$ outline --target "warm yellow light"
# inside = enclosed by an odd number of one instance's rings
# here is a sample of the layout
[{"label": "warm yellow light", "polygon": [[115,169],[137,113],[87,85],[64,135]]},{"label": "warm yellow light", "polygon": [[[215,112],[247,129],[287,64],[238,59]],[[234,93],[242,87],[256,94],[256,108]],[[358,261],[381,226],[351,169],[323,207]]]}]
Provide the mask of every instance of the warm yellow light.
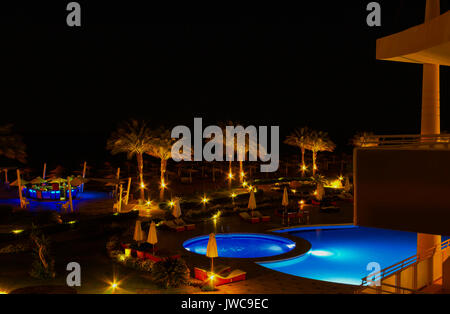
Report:
[{"label": "warm yellow light", "polygon": [[215,275],[211,275],[209,278],[210,280],[214,280]]},{"label": "warm yellow light", "polygon": [[315,192],[314,190],[314,195],[317,195],[318,194],[317,189]]},{"label": "warm yellow light", "polygon": [[0,294],[8,294],[8,292],[3,290],[0,290]]},{"label": "warm yellow light", "polygon": [[248,183],[244,181],[242,184],[243,187],[245,187],[249,184]]},{"label": "warm yellow light", "polygon": [[131,249],[129,248],[125,248],[125,257],[130,257],[131,255]]},{"label": "warm yellow light", "polygon": [[23,232],[25,230],[21,229],[15,229],[17,230],[12,230],[12,233],[17,234],[19,234]]},{"label": "warm yellow light", "polygon": [[236,196],[235,192],[234,194],[233,192],[231,195],[232,198],[235,198]]},{"label": "warm yellow light", "polygon": [[205,197],[203,197],[201,201],[202,203],[206,204],[209,200]]},{"label": "warm yellow light", "polygon": [[302,169],[301,167],[302,171],[306,171],[307,169],[306,165],[302,165]]},{"label": "warm yellow light", "polygon": [[317,170],[317,166],[315,164],[313,167],[314,170]]},{"label": "warm yellow light", "polygon": [[228,177],[230,180],[233,179],[233,174],[230,172],[228,175]]},{"label": "warm yellow light", "polygon": [[301,204],[303,205],[304,204],[304,200],[301,200],[300,203]]},{"label": "warm yellow light", "polygon": [[220,217],[221,213],[221,211],[219,211],[214,215],[212,217],[214,220]]},{"label": "warm yellow light", "polygon": [[169,206],[173,207],[175,203],[173,202],[175,201],[170,201],[169,204]]},{"label": "warm yellow light", "polygon": [[161,185],[160,185],[162,189],[166,188],[167,184],[166,186],[165,182],[162,182]]},{"label": "warm yellow light", "polygon": [[121,261],[125,261],[126,257],[126,255],[124,254],[120,254],[119,257],[120,262]]},{"label": "warm yellow light", "polygon": [[151,201],[147,201],[146,204],[148,206],[152,205],[151,204]]},{"label": "warm yellow light", "polygon": [[243,178],[245,175],[246,174],[242,171],[240,174],[241,177]]},{"label": "warm yellow light", "polygon": [[75,220],[71,220],[73,221],[68,221],[67,224],[74,224],[78,221]]},{"label": "warm yellow light", "polygon": [[111,288],[114,289],[118,288],[118,284],[114,282],[111,284]]},{"label": "warm yellow light", "polygon": [[295,189],[291,189],[292,193],[294,193],[295,195],[296,191]]},{"label": "warm yellow light", "polygon": [[344,179],[343,176],[339,176],[338,180],[339,179],[341,181]]},{"label": "warm yellow light", "polygon": [[140,185],[140,186],[143,190],[145,188],[145,184],[142,182]]}]

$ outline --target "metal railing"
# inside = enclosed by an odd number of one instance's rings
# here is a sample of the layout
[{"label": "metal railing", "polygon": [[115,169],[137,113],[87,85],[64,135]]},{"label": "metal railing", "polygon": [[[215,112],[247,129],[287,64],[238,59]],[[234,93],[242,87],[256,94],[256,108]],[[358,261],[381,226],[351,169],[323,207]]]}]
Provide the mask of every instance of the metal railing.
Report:
[{"label": "metal railing", "polygon": [[[421,255],[417,254],[413,256],[407,258],[395,264],[385,268],[377,272],[366,277],[362,278],[361,288],[366,288],[369,284],[377,282],[381,282],[385,277],[392,275],[403,270],[408,267],[413,265],[421,261],[432,257],[435,253],[437,246],[434,247],[427,250]],[[441,250],[447,249],[450,245],[450,239],[449,239],[441,243]]]},{"label": "metal railing", "polygon": [[361,137],[359,146],[364,147],[388,146],[419,145],[417,146],[423,145],[446,144],[450,144],[450,134],[440,134],[422,135],[372,135]]}]

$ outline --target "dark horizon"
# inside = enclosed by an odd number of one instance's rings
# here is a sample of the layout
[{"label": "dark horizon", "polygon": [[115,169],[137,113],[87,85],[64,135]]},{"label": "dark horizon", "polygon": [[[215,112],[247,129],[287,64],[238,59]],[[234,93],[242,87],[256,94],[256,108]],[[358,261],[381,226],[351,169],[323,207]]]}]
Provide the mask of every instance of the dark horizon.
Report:
[{"label": "dark horizon", "polygon": [[[375,43],[376,39],[424,22],[425,1],[399,1],[379,1],[382,7],[382,27],[369,28],[365,22],[367,0],[360,3],[326,3],[267,6],[259,4],[232,5],[152,4],[145,7],[129,4],[118,5],[80,2],[82,9],[82,29],[71,29],[65,25],[65,4],[7,4],[1,13],[0,30],[3,42],[3,57],[2,112],[0,124],[13,123],[27,145],[28,159],[36,165],[67,160],[78,161],[108,158],[106,139],[120,121],[132,117],[148,120],[150,125],[171,127],[181,124],[191,126],[194,117],[203,117],[205,126],[226,120],[238,121],[246,125],[280,125],[280,141],[296,127],[308,126],[314,129],[326,131],[337,145],[337,152],[350,152],[348,141],[358,131],[371,131],[378,134],[418,134],[420,129],[422,69],[420,65],[375,60]],[[450,96],[447,88],[450,77],[449,69],[441,66],[441,130],[450,130],[449,112]],[[441,1],[441,12],[450,9],[450,0]],[[281,144],[280,154],[298,151]]]}]

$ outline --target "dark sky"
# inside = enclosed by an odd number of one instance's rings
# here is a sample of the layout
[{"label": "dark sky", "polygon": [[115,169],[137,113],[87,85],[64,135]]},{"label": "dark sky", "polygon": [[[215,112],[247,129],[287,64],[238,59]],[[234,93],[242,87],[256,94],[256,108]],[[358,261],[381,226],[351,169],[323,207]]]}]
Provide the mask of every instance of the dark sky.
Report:
[{"label": "dark sky", "polygon": [[[119,122],[129,117],[145,118],[150,124],[171,127],[178,124],[190,125],[195,117],[203,117],[206,124],[228,119],[255,125],[279,125],[283,136],[295,127],[305,125],[328,132],[341,150],[348,149],[347,140],[357,131],[399,134],[420,132],[420,116],[422,69],[420,65],[375,61],[375,39],[424,22],[425,0],[406,1],[398,0],[378,1],[382,7],[382,27],[372,29],[366,25],[366,5],[371,1],[308,1],[314,4],[269,2],[187,1],[150,1],[145,7],[139,2],[78,1],[82,7],[82,27],[74,29],[65,26],[67,0],[51,4],[40,1],[3,4],[0,12],[1,69],[2,83],[0,87],[1,109],[0,123],[13,122],[19,133],[24,135],[30,157],[36,162],[105,157],[105,140]],[[450,97],[449,93],[450,71],[444,67],[441,71],[441,112],[442,130],[450,130]],[[442,2],[442,11],[448,10],[450,1]]]}]

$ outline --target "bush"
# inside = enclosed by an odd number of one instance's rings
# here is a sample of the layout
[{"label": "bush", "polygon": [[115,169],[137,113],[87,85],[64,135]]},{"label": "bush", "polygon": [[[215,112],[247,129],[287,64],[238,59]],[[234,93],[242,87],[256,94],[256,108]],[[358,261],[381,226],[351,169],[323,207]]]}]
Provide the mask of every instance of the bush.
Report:
[{"label": "bush", "polygon": [[152,278],[154,282],[164,288],[174,287],[178,287],[182,285],[187,285],[189,282],[189,278],[190,272],[184,260],[180,259],[168,258],[154,264],[152,271]]},{"label": "bush", "polygon": [[116,250],[120,250],[121,246],[120,245],[120,241],[118,236],[113,236],[111,237],[110,237],[106,244],[106,250],[109,252]]},{"label": "bush", "polygon": [[16,244],[11,244],[4,247],[0,249],[0,254],[14,253],[23,252],[29,249],[29,245],[28,245],[24,243],[18,243]]},{"label": "bush", "polygon": [[33,277],[41,279],[49,279],[55,277],[54,264],[54,260],[50,253],[50,242],[48,238],[39,230],[33,225],[32,230],[30,237],[32,241],[33,245],[33,259],[32,268],[29,274]]}]

